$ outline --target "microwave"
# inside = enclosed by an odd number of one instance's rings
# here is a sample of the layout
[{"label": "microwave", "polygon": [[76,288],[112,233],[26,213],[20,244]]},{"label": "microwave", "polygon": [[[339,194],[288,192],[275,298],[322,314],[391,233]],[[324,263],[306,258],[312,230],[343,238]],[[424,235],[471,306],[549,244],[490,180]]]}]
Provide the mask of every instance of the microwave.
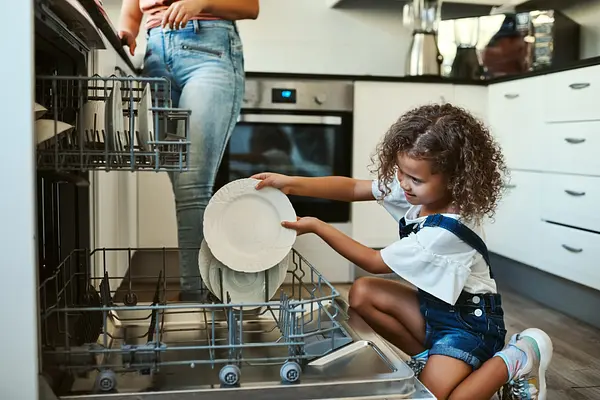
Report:
[{"label": "microwave", "polygon": [[580,26],[558,10],[535,10],[524,12],[491,15],[479,17],[440,21],[439,40],[443,58],[443,74],[450,76],[457,48],[460,43],[456,33],[466,28],[478,30],[473,34],[477,39],[475,45],[478,57],[484,72],[483,79],[551,68],[559,68],[579,60]]}]

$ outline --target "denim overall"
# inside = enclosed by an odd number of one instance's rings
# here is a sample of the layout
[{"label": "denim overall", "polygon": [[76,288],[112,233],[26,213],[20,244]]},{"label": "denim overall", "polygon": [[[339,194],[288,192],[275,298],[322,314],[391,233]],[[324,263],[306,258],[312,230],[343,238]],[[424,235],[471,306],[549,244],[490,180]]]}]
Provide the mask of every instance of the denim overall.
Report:
[{"label": "denim overall", "polygon": [[[463,291],[454,306],[443,301],[420,289],[418,293],[420,305],[420,310],[426,322],[426,331],[425,346],[429,351],[429,355],[442,355],[462,360],[476,369],[502,349],[504,345],[506,333],[501,305],[501,296],[497,294],[473,294]],[[486,246],[482,239],[473,231],[456,219],[437,214],[427,217],[422,227],[434,227],[444,229],[452,233],[480,253],[490,269],[490,275],[493,279],[488,251]],[[399,224],[399,231],[401,239],[421,229],[421,224],[417,223],[407,225],[403,217]]]}]

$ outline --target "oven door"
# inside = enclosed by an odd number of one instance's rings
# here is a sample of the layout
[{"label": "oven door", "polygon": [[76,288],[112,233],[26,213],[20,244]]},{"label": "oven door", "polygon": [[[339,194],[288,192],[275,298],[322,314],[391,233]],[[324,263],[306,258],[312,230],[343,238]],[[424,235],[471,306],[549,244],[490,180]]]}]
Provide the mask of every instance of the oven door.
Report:
[{"label": "oven door", "polygon": [[[243,111],[232,134],[221,164],[215,187],[216,191],[225,184],[237,179],[250,177],[254,174],[267,171],[288,175],[312,177],[319,177],[335,175],[342,176],[350,176],[352,156],[352,113],[342,113],[309,114],[301,113],[273,113]],[[348,222],[350,218],[350,208],[348,203],[294,196],[289,196],[298,216],[314,216],[326,222]]]}]

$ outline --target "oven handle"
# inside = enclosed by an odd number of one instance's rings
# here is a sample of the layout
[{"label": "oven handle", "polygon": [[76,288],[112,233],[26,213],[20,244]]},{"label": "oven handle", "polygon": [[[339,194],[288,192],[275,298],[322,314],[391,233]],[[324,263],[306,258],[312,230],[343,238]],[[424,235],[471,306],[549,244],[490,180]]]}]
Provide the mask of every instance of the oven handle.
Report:
[{"label": "oven handle", "polygon": [[342,125],[342,118],[338,116],[324,116],[310,115],[268,114],[241,114],[237,122],[254,123],[270,123],[293,124],[329,125],[338,126]]}]

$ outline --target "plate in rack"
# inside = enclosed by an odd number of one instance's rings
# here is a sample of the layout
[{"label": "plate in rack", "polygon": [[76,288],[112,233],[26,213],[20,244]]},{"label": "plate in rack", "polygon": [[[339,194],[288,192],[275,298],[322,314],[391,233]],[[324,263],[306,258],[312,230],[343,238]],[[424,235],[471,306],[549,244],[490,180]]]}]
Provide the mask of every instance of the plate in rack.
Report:
[{"label": "plate in rack", "polygon": [[205,211],[204,220],[204,231],[205,239],[213,255],[222,263],[235,271],[248,273],[264,271],[280,263],[290,252],[296,238],[296,231],[281,226],[281,221],[296,221],[296,213],[287,196],[279,190],[271,187],[256,190],[255,186],[260,181],[249,178],[236,180],[222,187],[211,199]]}]

